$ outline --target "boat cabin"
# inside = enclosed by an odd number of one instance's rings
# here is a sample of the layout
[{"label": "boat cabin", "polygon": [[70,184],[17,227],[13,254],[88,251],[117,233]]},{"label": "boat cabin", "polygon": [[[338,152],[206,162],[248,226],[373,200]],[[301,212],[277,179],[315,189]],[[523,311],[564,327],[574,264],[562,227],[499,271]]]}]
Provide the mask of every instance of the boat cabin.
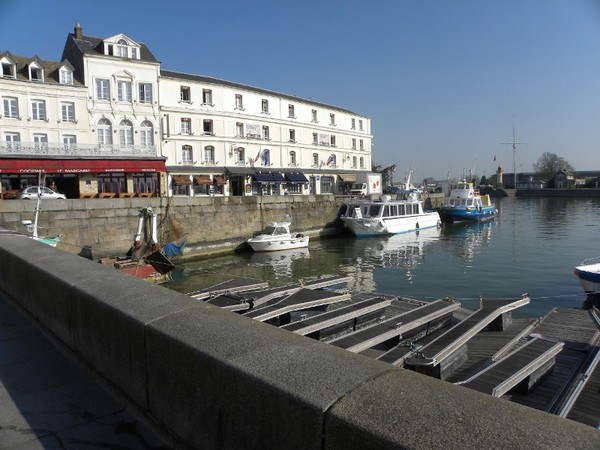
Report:
[{"label": "boat cabin", "polygon": [[408,216],[422,213],[422,209],[420,203],[410,203],[391,202],[387,203],[368,203],[349,205],[349,211],[351,211],[351,217],[359,219],[363,218],[388,217]]}]

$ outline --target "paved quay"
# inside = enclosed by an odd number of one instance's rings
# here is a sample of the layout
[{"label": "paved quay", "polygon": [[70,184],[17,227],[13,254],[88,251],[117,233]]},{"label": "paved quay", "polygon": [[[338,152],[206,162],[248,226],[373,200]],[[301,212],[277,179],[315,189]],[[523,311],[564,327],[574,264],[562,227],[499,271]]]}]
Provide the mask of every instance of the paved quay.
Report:
[{"label": "paved quay", "polygon": [[0,293],[0,449],[158,449],[170,448],[168,441],[96,383],[83,367],[75,362],[61,349],[57,346],[27,317],[13,305]]}]

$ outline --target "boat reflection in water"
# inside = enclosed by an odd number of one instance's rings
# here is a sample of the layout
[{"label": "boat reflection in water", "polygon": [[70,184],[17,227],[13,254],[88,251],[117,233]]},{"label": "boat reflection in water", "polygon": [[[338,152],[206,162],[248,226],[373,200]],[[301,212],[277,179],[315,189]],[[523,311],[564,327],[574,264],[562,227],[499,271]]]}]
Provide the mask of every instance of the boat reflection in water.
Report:
[{"label": "boat reflection in water", "polygon": [[268,267],[278,276],[291,276],[293,273],[293,266],[303,259],[309,260],[310,254],[308,248],[297,248],[299,249],[282,250],[274,252],[256,252],[250,253],[250,260],[253,265]]},{"label": "boat reflection in water", "polygon": [[[438,226],[409,233],[404,233],[376,239],[356,239],[351,251],[356,255],[356,266],[346,268],[347,274],[352,276],[351,289],[360,292],[371,292],[377,289],[373,273],[378,269],[392,269],[393,276],[399,281],[408,282],[412,280],[414,268],[421,263],[429,246],[439,241],[441,230]],[[401,269],[400,271],[393,269]]]},{"label": "boat reflection in water", "polygon": [[454,252],[453,254],[461,256],[466,265],[471,265],[474,261],[476,255],[480,252],[483,247],[490,245],[491,233],[493,224],[489,222],[465,222],[461,223],[443,223],[442,230],[445,239]]}]

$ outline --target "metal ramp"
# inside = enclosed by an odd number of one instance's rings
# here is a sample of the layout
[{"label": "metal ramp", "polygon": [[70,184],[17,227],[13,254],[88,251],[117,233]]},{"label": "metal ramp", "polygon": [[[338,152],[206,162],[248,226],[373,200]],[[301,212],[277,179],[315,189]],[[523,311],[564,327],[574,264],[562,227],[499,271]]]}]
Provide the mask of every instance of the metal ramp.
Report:
[{"label": "metal ramp", "polygon": [[539,337],[535,337],[506,356],[464,381],[454,383],[496,397],[500,397],[510,390],[516,387],[522,392],[527,393],[552,368],[557,354],[562,350],[564,343],[547,340]]},{"label": "metal ramp", "polygon": [[466,343],[474,336],[504,314],[529,303],[530,299],[525,294],[522,298],[514,300],[491,300],[481,299],[481,308],[457,324],[428,344],[420,348],[412,355],[404,358],[404,367],[442,379],[445,379],[467,359]]},{"label": "metal ramp", "polygon": [[268,288],[268,283],[250,279],[235,278],[204,289],[187,293],[186,295],[198,300],[205,300],[226,293],[237,293],[254,291]]},{"label": "metal ramp", "polygon": [[324,305],[351,299],[350,293],[338,293],[333,291],[329,291],[314,289],[307,289],[303,288],[286,297],[271,304],[265,305],[261,307],[255,308],[245,313],[244,316],[261,321],[266,321],[290,312]]},{"label": "metal ramp", "polygon": [[342,323],[373,312],[383,309],[391,304],[393,297],[388,297],[377,296],[358,301],[346,306],[314,316],[281,326],[280,328],[302,335],[307,335]]},{"label": "metal ramp", "polygon": [[350,334],[328,341],[329,344],[357,353],[372,347],[395,337],[401,337],[402,334],[426,325],[432,321],[449,316],[461,306],[456,302],[444,299],[441,299],[416,308],[408,312],[402,313],[373,326],[367,327]]}]

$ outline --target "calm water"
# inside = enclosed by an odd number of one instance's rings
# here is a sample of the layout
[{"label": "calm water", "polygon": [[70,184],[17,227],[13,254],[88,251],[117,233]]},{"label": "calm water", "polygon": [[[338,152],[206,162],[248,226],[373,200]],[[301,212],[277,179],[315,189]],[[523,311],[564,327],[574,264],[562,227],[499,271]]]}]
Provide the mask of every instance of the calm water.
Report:
[{"label": "calm water", "polygon": [[273,286],[288,284],[324,275],[349,275],[353,278],[349,287],[356,292],[377,292],[427,300],[449,296],[460,300],[466,308],[475,309],[480,296],[488,298],[516,298],[527,292],[533,301],[514,315],[538,318],[555,306],[582,307],[587,298],[571,269],[584,259],[600,255],[600,199],[504,198],[495,200],[499,213],[494,221],[483,224],[458,224],[385,238],[357,238],[346,236],[312,242],[308,249],[287,252],[257,253],[246,252],[188,263],[177,268],[170,286],[174,291],[187,292],[206,287],[234,277],[242,277],[268,281]]}]

